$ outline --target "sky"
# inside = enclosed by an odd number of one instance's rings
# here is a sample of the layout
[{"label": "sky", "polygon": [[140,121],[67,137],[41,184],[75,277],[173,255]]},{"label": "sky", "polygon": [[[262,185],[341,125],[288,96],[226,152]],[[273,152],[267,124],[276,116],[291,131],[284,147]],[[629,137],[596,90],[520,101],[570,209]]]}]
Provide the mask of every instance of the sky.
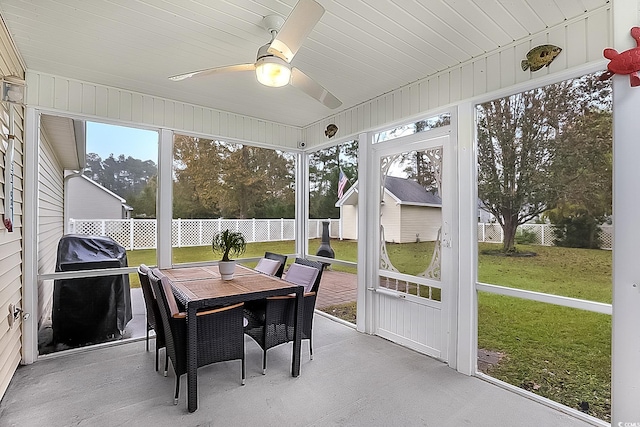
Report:
[{"label": "sky", "polygon": [[142,160],[151,160],[157,164],[158,137],[158,133],[154,131],[96,123],[87,121],[86,124],[86,147],[87,153],[96,153],[103,159],[107,158],[113,153],[116,158],[121,154]]}]

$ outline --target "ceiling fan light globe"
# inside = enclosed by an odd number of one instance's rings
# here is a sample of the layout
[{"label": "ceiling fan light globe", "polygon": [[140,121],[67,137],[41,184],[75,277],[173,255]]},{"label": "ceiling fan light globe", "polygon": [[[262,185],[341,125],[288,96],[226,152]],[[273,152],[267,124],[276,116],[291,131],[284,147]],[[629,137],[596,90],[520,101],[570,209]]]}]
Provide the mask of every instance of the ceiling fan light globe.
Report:
[{"label": "ceiling fan light globe", "polygon": [[281,87],[289,84],[291,76],[291,70],[288,65],[277,58],[272,57],[260,58],[256,64],[256,76],[258,81],[265,86],[274,87]]}]

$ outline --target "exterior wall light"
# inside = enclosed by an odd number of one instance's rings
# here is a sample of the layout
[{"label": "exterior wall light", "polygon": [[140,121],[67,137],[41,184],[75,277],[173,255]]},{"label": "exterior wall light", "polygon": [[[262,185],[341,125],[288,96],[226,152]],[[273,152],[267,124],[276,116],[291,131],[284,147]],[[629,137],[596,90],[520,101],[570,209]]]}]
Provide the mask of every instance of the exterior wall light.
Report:
[{"label": "exterior wall light", "polygon": [[24,105],[26,86],[25,80],[15,76],[4,76],[1,81],[2,84],[1,101],[6,102],[17,104]]}]

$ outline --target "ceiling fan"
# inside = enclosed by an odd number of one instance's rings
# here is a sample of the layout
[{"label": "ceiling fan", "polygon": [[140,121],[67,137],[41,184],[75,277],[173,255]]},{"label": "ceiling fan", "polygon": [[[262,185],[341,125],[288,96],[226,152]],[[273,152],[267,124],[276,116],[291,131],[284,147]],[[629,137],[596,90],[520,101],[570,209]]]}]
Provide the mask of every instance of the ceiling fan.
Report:
[{"label": "ceiling fan", "polygon": [[279,87],[290,84],[333,110],[343,103],[318,83],[297,68],[290,65],[292,59],[306,38],[325,12],[324,8],[314,0],[299,0],[286,21],[278,15],[269,15],[263,18],[262,26],[271,33],[271,41],[258,49],[256,63],[241,64],[211,68],[169,77],[170,80],[179,81],[193,77],[198,77],[225,72],[248,71],[254,71],[259,82],[264,85],[272,87]]}]

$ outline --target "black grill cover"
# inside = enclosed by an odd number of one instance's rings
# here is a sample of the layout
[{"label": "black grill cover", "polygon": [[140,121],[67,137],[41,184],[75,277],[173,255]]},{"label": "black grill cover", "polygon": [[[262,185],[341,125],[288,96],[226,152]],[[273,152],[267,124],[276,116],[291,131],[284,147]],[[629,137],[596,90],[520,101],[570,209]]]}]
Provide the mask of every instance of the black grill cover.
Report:
[{"label": "black grill cover", "polygon": [[[54,287],[52,322],[54,344],[60,343],[72,346],[103,342],[122,337],[126,325],[132,318],[129,278],[127,274],[96,277],[54,280]],[[61,238],[58,246],[56,272],[123,267],[127,267],[126,250],[111,238],[104,236],[66,235]]]}]

